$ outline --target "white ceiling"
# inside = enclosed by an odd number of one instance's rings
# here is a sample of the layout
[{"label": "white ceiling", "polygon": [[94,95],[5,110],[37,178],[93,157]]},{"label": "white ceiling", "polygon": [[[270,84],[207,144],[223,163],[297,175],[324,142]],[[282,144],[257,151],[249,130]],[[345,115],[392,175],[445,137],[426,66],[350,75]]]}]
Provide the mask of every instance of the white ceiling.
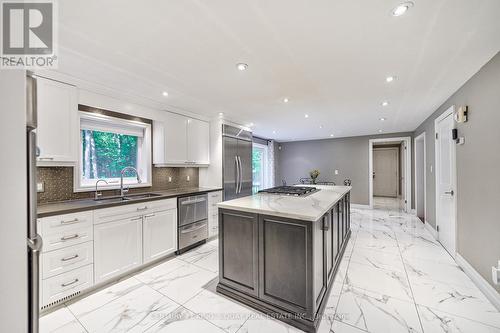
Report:
[{"label": "white ceiling", "polygon": [[[206,1],[186,0],[168,1],[72,0],[59,2],[60,71],[146,100],[165,109],[184,110],[212,117],[223,111],[225,117],[243,124],[254,123],[254,134],[281,140],[291,140],[336,137],[376,134],[381,129],[385,132],[412,131],[443,102],[500,50],[500,0],[414,0],[415,6],[404,16],[392,17],[389,12],[401,1],[383,0],[214,0]],[[246,72],[237,71],[235,65],[244,61],[250,66]],[[387,75],[397,75],[397,80],[390,84],[384,82]],[[387,107],[380,106],[383,100],[391,102]],[[169,98],[162,97],[163,90],[169,91]],[[289,97],[289,103],[282,103],[283,97]],[[387,122],[378,121],[386,116]]]}]

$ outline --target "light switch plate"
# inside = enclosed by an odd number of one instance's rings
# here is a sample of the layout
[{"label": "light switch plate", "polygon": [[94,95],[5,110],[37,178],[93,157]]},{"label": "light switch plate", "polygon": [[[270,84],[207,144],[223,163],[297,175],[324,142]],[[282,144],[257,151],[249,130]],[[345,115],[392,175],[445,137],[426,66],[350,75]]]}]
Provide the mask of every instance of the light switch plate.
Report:
[{"label": "light switch plate", "polygon": [[168,178],[168,182],[172,182],[172,178],[170,175]]},{"label": "light switch plate", "polygon": [[498,267],[492,267],[492,278],[493,282],[495,285],[499,285],[500,283],[500,260],[498,263]]},{"label": "light switch plate", "polygon": [[44,182],[38,182],[37,185],[37,192],[39,193],[44,192]]},{"label": "light switch plate", "polygon": [[186,179],[189,183],[190,179],[190,176],[188,175],[187,174]]},{"label": "light switch plate", "polygon": [[339,171],[337,170],[335,170],[335,175],[338,175],[339,173]]}]

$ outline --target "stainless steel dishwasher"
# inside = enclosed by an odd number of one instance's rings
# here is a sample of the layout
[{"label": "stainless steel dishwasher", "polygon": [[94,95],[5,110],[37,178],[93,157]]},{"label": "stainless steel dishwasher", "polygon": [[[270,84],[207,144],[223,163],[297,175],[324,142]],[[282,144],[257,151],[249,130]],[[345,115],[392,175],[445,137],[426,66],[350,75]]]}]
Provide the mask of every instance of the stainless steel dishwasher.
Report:
[{"label": "stainless steel dishwasher", "polygon": [[207,194],[192,196],[178,198],[178,254],[196,246],[203,242],[204,243],[208,237],[208,198]]}]

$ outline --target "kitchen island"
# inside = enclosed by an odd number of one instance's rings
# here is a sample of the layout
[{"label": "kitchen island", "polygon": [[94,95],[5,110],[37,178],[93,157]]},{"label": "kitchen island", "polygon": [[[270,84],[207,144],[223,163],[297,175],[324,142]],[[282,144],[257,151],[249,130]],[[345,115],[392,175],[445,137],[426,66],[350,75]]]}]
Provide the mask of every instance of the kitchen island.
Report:
[{"label": "kitchen island", "polygon": [[219,282],[217,288],[218,292],[301,329],[308,332],[315,332],[320,322],[340,262],[350,235],[350,187],[342,186],[316,186],[316,191],[304,195],[294,196],[280,194],[262,193],[219,203]]}]

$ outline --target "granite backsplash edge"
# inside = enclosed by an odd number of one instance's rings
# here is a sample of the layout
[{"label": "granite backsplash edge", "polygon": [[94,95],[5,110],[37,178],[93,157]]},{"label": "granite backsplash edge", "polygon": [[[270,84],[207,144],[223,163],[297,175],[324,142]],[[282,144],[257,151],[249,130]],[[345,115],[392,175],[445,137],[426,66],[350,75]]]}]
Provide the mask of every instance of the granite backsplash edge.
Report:
[{"label": "granite backsplash edge", "polygon": [[[95,192],[73,192],[73,167],[37,167],[37,183],[43,182],[44,188],[44,192],[37,192],[37,203],[44,204],[54,202],[92,198]],[[138,193],[152,191],[161,191],[179,188],[198,187],[199,183],[199,172],[198,168],[190,168],[152,167],[152,187],[134,188],[130,189],[130,193]],[[104,196],[119,195],[119,190],[107,190],[102,192]],[[168,181],[169,177],[172,177],[172,182]],[[189,175],[190,181],[186,180]]]}]

